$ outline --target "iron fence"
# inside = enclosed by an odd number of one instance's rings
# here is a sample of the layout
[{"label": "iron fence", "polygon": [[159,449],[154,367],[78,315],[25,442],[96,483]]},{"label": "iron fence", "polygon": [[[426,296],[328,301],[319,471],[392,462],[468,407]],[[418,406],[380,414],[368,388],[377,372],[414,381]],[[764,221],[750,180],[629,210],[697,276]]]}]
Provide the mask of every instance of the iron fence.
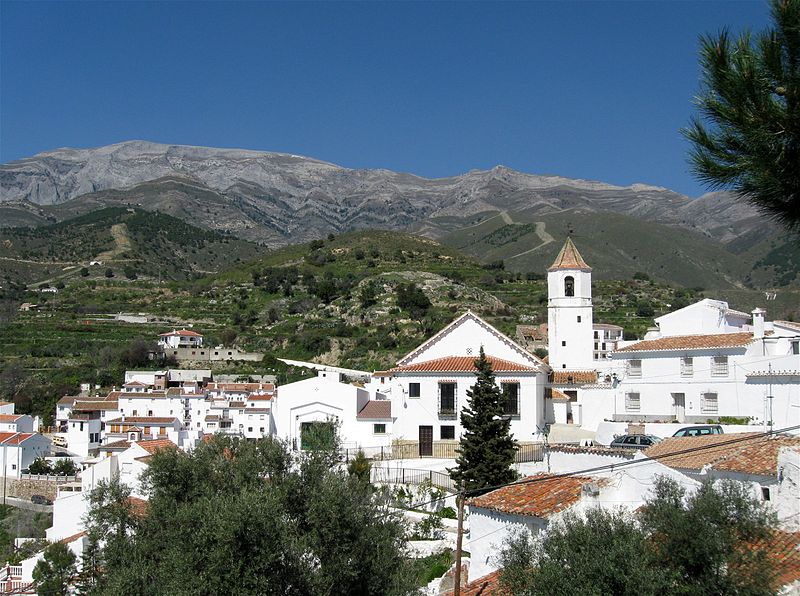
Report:
[{"label": "iron fence", "polygon": [[419,485],[425,483],[429,483],[433,486],[452,492],[456,492],[457,488],[455,483],[447,473],[431,470],[427,470],[403,468],[392,468],[374,467],[371,471],[371,475],[370,479],[372,483],[395,484],[412,484]]},{"label": "iron fence", "polygon": [[[372,447],[349,447],[341,449],[342,458],[348,462],[352,459],[361,451],[369,459],[380,461],[420,458],[420,445],[418,441],[403,441],[384,446]],[[540,443],[524,443],[517,446],[514,463],[536,462],[544,460],[544,445]],[[431,456],[426,456],[435,459],[455,459],[457,455],[458,442],[434,442],[431,446]]]}]

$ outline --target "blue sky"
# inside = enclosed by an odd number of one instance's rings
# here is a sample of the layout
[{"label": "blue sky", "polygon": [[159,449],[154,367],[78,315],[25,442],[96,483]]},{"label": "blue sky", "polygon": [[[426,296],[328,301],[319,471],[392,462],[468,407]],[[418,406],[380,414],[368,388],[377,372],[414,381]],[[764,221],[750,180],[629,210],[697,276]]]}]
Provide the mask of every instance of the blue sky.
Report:
[{"label": "blue sky", "polygon": [[685,159],[687,145],[678,132],[692,114],[692,97],[698,91],[697,40],[701,33],[718,31],[721,27],[763,29],[770,21],[766,1],[686,2],[374,3],[158,2],[0,2],[0,163],[62,146],[91,147],[132,139],[172,143],[271,150],[307,155],[354,168],[387,168],[436,178],[501,164],[527,172],[600,180],[620,184],[642,182],[665,186],[695,197],[705,191],[689,174]]}]

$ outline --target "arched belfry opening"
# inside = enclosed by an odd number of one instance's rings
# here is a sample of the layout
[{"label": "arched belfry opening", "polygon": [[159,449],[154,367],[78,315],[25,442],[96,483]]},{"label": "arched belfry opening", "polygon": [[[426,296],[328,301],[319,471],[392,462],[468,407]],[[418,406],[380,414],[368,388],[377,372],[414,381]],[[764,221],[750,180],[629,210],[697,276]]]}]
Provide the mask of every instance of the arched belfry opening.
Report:
[{"label": "arched belfry opening", "polygon": [[564,280],[564,295],[567,297],[573,297],[575,294],[575,282],[574,277],[570,276],[566,276]]}]

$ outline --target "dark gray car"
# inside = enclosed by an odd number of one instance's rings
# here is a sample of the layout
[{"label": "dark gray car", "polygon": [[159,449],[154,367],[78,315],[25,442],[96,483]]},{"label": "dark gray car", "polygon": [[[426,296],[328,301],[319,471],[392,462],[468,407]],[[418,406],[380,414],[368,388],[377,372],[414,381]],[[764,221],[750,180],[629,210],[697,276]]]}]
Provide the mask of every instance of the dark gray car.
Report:
[{"label": "dark gray car", "polygon": [[645,449],[660,442],[662,439],[653,435],[637,434],[633,434],[631,435],[623,435],[615,438],[609,446],[613,448],[634,449]]}]

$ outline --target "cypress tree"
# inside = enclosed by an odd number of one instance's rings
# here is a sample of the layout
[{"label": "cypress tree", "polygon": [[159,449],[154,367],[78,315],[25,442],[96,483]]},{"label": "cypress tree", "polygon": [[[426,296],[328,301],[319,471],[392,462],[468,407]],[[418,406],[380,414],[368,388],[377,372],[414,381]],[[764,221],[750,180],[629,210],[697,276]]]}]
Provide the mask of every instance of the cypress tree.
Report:
[{"label": "cypress tree", "polygon": [[455,468],[449,470],[451,478],[473,494],[482,489],[511,482],[518,478],[513,466],[516,448],[516,442],[510,432],[510,420],[504,416],[504,405],[505,399],[500,389],[496,384],[491,365],[481,347],[479,357],[474,363],[478,373],[476,382],[467,392],[467,404],[461,412],[461,423],[464,431],[460,439]]}]

